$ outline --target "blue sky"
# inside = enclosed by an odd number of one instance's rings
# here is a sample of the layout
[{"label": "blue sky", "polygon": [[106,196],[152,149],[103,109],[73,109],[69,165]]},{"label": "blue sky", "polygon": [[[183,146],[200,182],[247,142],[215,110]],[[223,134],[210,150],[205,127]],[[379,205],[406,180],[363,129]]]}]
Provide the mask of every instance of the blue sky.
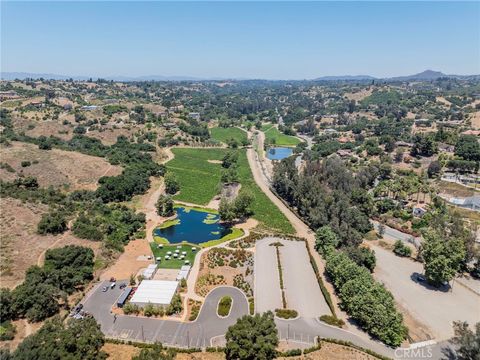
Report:
[{"label": "blue sky", "polygon": [[380,76],[404,75],[432,69],[450,73],[467,74],[480,73],[480,2],[195,2],[1,2],[1,71],[97,76],[183,75],[201,77],[233,77],[279,79],[296,79],[313,78],[324,75],[365,74]]}]

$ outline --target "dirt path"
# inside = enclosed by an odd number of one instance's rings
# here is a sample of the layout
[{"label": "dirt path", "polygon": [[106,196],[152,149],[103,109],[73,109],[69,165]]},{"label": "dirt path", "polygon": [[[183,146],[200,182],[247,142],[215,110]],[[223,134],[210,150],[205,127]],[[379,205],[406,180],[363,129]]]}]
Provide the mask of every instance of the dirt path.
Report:
[{"label": "dirt path", "polygon": [[[156,203],[159,197],[164,191],[165,188],[163,180],[161,180],[152,182],[152,186],[146,196],[142,198],[141,203],[141,211],[145,213],[146,217],[146,238],[148,242],[153,242],[153,231],[156,226],[164,219],[157,214],[156,209]],[[165,148],[163,153],[167,156],[159,163],[164,164],[174,158],[174,155],[170,148]]]}]

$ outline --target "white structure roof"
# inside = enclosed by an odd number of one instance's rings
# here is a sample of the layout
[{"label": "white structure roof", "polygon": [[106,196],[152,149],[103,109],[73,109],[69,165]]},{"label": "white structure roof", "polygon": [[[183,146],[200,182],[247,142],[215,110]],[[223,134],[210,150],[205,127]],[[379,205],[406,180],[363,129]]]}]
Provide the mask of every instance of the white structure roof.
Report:
[{"label": "white structure roof", "polygon": [[187,265],[183,265],[180,270],[177,276],[176,280],[187,279],[189,273],[191,268],[191,266]]},{"label": "white structure roof", "polygon": [[143,280],[132,297],[130,302],[137,304],[148,304],[148,303],[165,305],[169,305],[177,289],[178,285],[178,281],[152,280]]},{"label": "white structure roof", "polygon": [[157,265],[155,264],[150,264],[143,272],[143,276],[147,279],[148,279],[152,278],[156,271],[157,267]]}]

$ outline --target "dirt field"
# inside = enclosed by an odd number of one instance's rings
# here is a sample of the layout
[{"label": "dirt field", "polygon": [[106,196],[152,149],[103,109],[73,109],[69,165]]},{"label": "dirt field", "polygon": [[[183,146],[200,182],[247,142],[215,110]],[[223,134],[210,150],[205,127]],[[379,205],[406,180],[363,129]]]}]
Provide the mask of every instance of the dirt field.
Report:
[{"label": "dirt field", "polygon": [[[67,185],[68,190],[86,189],[93,190],[97,189],[97,182],[100,177],[105,176],[115,176],[121,174],[122,167],[111,165],[103,158],[86,155],[80,153],[55,149],[47,151],[38,149],[38,146],[33,144],[17,142],[12,142],[11,146],[6,147],[2,146],[0,150],[1,161],[10,165],[16,172],[10,172],[6,169],[0,169],[0,178],[4,180],[10,181],[18,177],[19,174],[36,177],[41,187],[47,187],[51,185],[55,187],[59,187]],[[31,166],[22,167],[21,162],[27,160],[31,162]]]},{"label": "dirt field", "polygon": [[106,280],[112,277],[119,279],[129,279],[131,274],[137,274],[140,269],[145,268],[153,261],[145,260],[137,260],[138,256],[151,255],[151,250],[148,242],[144,239],[138,239],[130,242],[125,248],[125,249],[113,266],[109,268],[100,276],[101,280]]},{"label": "dirt field", "polygon": [[[35,112],[31,112],[25,116],[26,118],[18,118],[18,117],[13,120],[13,125],[16,132],[25,132],[26,135],[33,137],[46,136],[46,137],[53,136],[60,138],[64,140],[68,140],[72,137],[73,133],[73,127],[68,125],[64,125],[62,121],[48,120],[45,121],[32,119],[35,115],[41,116]],[[70,116],[70,122],[74,123],[73,122],[73,116]]]},{"label": "dirt field", "polygon": [[38,260],[48,248],[59,247],[72,244],[87,246],[92,248],[97,253],[100,246],[100,242],[94,242],[77,238],[69,231],[61,235],[56,236],[50,235],[44,236],[36,234],[36,226],[43,213],[47,211],[47,206],[28,203],[24,204],[19,200],[10,198],[3,198],[0,203],[0,210],[1,268],[2,274],[0,278],[1,287],[13,288],[24,280],[25,272],[29,267],[38,263]]}]

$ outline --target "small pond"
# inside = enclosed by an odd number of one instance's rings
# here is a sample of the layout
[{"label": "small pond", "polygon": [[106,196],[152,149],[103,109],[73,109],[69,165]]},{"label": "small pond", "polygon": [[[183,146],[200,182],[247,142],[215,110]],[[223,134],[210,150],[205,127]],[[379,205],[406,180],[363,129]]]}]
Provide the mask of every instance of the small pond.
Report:
[{"label": "small pond", "polygon": [[176,207],[177,218],[171,222],[173,225],[163,228],[157,228],[153,231],[154,236],[158,236],[167,239],[169,243],[180,243],[184,241],[195,244],[198,244],[213,240],[219,239],[226,235],[230,234],[233,230],[219,223],[219,215],[200,210],[190,209],[192,208]]},{"label": "small pond", "polygon": [[267,154],[267,158],[271,160],[281,160],[290,156],[293,154],[293,148],[283,147],[273,147],[268,149]]}]

